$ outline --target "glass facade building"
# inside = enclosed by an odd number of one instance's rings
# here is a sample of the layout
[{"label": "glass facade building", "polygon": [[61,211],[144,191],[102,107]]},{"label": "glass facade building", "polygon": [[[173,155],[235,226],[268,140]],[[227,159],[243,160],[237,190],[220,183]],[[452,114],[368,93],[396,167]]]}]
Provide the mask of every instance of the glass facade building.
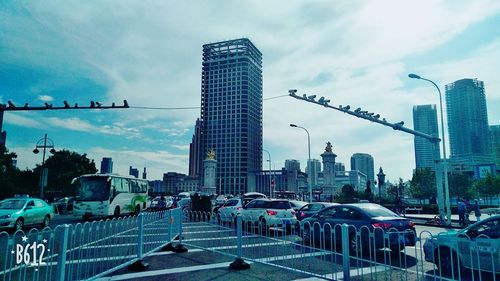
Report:
[{"label": "glass facade building", "polygon": [[491,156],[491,147],[489,133],[487,110],[484,86],[483,82],[476,79],[462,79],[453,83],[446,85],[446,101],[451,157]]},{"label": "glass facade building", "polygon": [[248,192],[248,174],[262,170],[262,113],[263,109],[262,100],[262,54],[248,38],[233,40],[203,45],[203,51],[201,97],[201,135],[203,156],[210,149],[215,150],[217,163],[216,180],[216,191],[220,194],[238,194]]},{"label": "glass facade building", "polygon": [[374,161],[373,157],[369,154],[363,153],[356,153],[351,156],[351,170],[354,171],[358,171],[365,175],[368,181],[369,180],[373,185],[374,181]]},{"label": "glass facade building", "polygon": [[[438,137],[438,131],[437,112],[436,105],[432,104],[427,105],[417,105],[413,107],[413,118],[414,130],[430,135]],[[435,161],[440,158],[440,149],[439,144],[436,144],[427,139],[415,135],[414,140],[414,144],[416,167],[417,169],[428,168],[435,170]]]}]

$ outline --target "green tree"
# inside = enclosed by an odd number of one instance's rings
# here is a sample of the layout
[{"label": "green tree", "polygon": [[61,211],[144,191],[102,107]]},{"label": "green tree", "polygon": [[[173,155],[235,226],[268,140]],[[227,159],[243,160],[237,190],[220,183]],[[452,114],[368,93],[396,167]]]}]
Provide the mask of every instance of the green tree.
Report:
[{"label": "green tree", "polygon": [[342,187],[341,192],[336,198],[336,202],[343,203],[352,203],[356,201],[357,201],[357,197],[358,195],[353,186],[349,184],[347,184]]},{"label": "green tree", "polygon": [[[474,189],[479,193],[479,195],[490,198],[499,194],[500,194],[500,175],[494,176],[490,174],[489,174],[484,178],[483,178],[476,180],[473,184]],[[490,203],[491,205],[491,200]]]},{"label": "green tree", "polygon": [[[82,155],[76,152],[72,152],[67,150],[62,150],[57,152],[45,161],[45,167],[48,168],[48,181],[46,191],[47,195],[68,196],[75,195],[75,191],[71,183],[72,179],[84,174],[92,174],[97,172],[97,171],[94,161],[87,158],[86,154]],[[41,166],[37,166],[34,171],[37,176],[40,176]]]},{"label": "green tree", "polygon": [[4,145],[0,145],[0,198],[4,198],[9,197],[16,193],[16,185],[14,181],[15,177],[19,170],[13,165],[13,160],[17,157],[16,153],[8,151]]},{"label": "green tree", "polygon": [[458,197],[466,199],[474,199],[477,195],[476,189],[472,187],[472,181],[469,175],[463,174],[456,174],[454,173],[449,175],[449,193],[450,197]]},{"label": "green tree", "polygon": [[436,190],[435,173],[429,167],[424,169],[416,169],[410,182],[409,194],[413,197],[419,199],[428,199],[432,196],[436,196]]}]

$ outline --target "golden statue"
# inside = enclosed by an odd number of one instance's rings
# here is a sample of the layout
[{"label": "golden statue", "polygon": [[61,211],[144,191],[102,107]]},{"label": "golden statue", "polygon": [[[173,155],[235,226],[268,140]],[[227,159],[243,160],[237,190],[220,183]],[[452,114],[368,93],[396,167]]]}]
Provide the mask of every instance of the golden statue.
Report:
[{"label": "golden statue", "polygon": [[325,147],[325,152],[332,152],[332,146],[331,142],[327,142],[326,149]]},{"label": "golden statue", "polygon": [[206,159],[209,160],[215,160],[216,155],[214,150],[212,149],[211,149],[207,152]]}]

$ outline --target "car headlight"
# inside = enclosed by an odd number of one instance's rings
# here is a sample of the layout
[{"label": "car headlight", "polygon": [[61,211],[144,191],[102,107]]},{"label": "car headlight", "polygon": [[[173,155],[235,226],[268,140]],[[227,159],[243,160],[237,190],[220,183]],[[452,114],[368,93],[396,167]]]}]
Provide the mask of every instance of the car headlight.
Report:
[{"label": "car headlight", "polygon": [[11,217],[11,214],[6,214],[8,215],[4,215],[0,216],[0,219],[6,219]]}]

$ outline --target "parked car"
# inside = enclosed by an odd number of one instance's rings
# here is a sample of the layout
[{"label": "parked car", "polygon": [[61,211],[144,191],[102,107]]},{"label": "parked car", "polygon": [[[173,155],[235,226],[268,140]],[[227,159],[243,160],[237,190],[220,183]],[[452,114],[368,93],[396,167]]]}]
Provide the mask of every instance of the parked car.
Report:
[{"label": "parked car", "polygon": [[246,225],[259,226],[262,233],[266,233],[270,226],[271,227],[285,228],[288,230],[298,226],[298,221],[295,215],[295,212],[288,200],[280,199],[273,199],[259,198],[251,201],[245,206],[241,210],[240,212],[242,220]]},{"label": "parked car", "polygon": [[310,217],[318,212],[323,209],[327,207],[339,205],[338,203],[318,202],[314,202],[305,205],[297,211],[296,216],[299,221],[300,221],[306,218]]},{"label": "parked car", "polygon": [[243,198],[251,198],[255,199],[260,198],[266,198],[268,197],[264,194],[257,192],[248,192],[244,194],[243,193]]},{"label": "parked car", "polygon": [[217,218],[219,222],[235,222],[236,217],[240,212],[240,211],[243,207],[244,203],[242,198],[233,198],[228,200],[218,209],[218,213]]},{"label": "parked car", "polygon": [[227,197],[224,195],[220,195],[216,197],[215,201],[215,205],[217,206],[221,206],[227,201]]},{"label": "parked car", "polygon": [[73,211],[73,204],[75,200],[75,198],[73,197],[66,197],[59,199],[55,202],[53,204],[54,207],[58,214],[67,214]]},{"label": "parked car", "polygon": [[299,209],[308,204],[307,202],[295,200],[289,200],[290,203],[293,209],[297,212]]},{"label": "parked car", "polygon": [[[395,252],[399,252],[406,246],[414,246],[416,241],[416,234],[413,222],[406,218],[401,217],[390,210],[377,204],[367,203],[358,203],[354,204],[342,204],[335,206],[325,208],[314,215],[301,221],[302,237],[305,243],[309,243],[314,242],[318,245],[336,244],[341,246],[341,225],[345,224],[349,225],[349,245],[351,252],[358,254],[363,254],[367,253],[369,249],[376,249],[389,248]],[[324,236],[320,236],[320,228],[323,228]],[[370,238],[370,233],[373,233],[373,238]]]},{"label": "parked car", "polygon": [[0,228],[8,228],[16,230],[20,230],[25,226],[38,224],[44,227],[48,226],[50,221],[54,215],[54,207],[49,205],[43,200],[35,198],[11,198],[0,201]]},{"label": "parked car", "polygon": [[500,274],[500,215],[495,215],[479,222],[477,222],[461,230],[444,232],[427,239],[423,247],[426,261],[434,263],[443,275],[453,275],[458,278],[458,272],[460,268],[465,268],[491,272],[495,271],[495,274]]}]

